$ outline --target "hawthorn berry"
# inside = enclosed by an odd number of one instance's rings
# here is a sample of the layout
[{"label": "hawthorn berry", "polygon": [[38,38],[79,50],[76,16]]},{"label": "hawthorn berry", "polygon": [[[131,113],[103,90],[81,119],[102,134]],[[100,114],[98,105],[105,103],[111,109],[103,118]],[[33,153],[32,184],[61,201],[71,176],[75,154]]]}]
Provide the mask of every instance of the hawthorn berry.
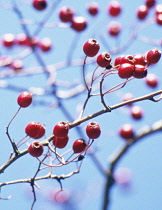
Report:
[{"label": "hawthorn berry", "polygon": [[32,5],[33,3],[33,7],[37,10],[40,11],[44,10],[47,6],[47,0],[33,0]]},{"label": "hawthorn berry", "polygon": [[119,65],[120,63],[121,65],[121,59],[125,56],[123,55],[116,57],[114,61],[114,65],[115,67]]},{"label": "hawthorn berry", "polygon": [[68,122],[61,121],[56,124],[55,125],[53,129],[53,133],[54,135],[55,136],[60,138],[67,137],[69,130],[69,126]]},{"label": "hawthorn berry", "polygon": [[46,37],[42,39],[41,39],[38,44],[38,45],[42,51],[46,52],[50,50],[52,47],[52,42],[50,38]]},{"label": "hawthorn berry", "polygon": [[83,46],[83,50],[86,55],[86,56],[93,57],[97,54],[100,48],[100,46],[97,40],[92,38],[91,39],[87,39],[89,40],[85,42]]},{"label": "hawthorn berry", "polygon": [[3,35],[2,38],[2,42],[3,46],[8,47],[12,47],[15,43],[15,36],[11,33],[7,33]]},{"label": "hawthorn berry", "polygon": [[54,146],[61,149],[62,148],[63,148],[67,145],[69,138],[68,136],[61,138],[59,137],[55,137],[52,141]]},{"label": "hawthorn berry", "polygon": [[123,79],[127,79],[131,77],[132,76],[133,76],[134,67],[135,66],[129,63],[122,63],[124,64],[120,64],[120,66],[118,68],[118,73],[119,77]]},{"label": "hawthorn berry", "polygon": [[145,83],[150,87],[153,88],[157,87],[159,83],[159,79],[158,78],[155,74],[151,73],[150,74],[149,73],[145,79]]},{"label": "hawthorn berry", "polygon": [[25,133],[30,137],[36,139],[38,139],[44,136],[46,128],[45,130],[45,126],[44,126],[38,122],[33,121],[33,122],[28,123],[25,129]]},{"label": "hawthorn berry", "polygon": [[121,24],[120,23],[116,21],[113,21],[109,23],[108,28],[108,33],[112,36],[118,36],[121,30]]},{"label": "hawthorn berry", "polygon": [[14,60],[10,65],[10,69],[11,68],[17,71],[17,70],[21,70],[23,67],[23,61],[18,59]]},{"label": "hawthorn berry", "polygon": [[98,65],[99,66],[104,68],[105,66],[105,68],[110,65],[111,59],[111,55],[109,53],[105,52],[101,53],[103,54],[98,55],[96,61]]},{"label": "hawthorn berry", "polygon": [[43,153],[44,148],[43,144],[37,141],[33,141],[35,142],[32,142],[28,148],[28,151],[30,155],[34,157],[38,157],[42,155]]},{"label": "hawthorn berry", "polygon": [[21,33],[17,35],[16,38],[16,43],[23,46],[26,45],[28,44],[26,43],[30,41],[29,40],[26,34],[22,33]]},{"label": "hawthorn berry", "polygon": [[107,9],[109,15],[115,17],[116,17],[120,14],[122,9],[120,3],[118,1],[114,0],[113,0],[109,3],[108,7],[108,11]]},{"label": "hawthorn berry", "polygon": [[129,63],[133,65],[134,63],[134,57],[131,55],[125,55],[121,57],[120,64]]},{"label": "hawthorn berry", "polygon": [[66,23],[67,22],[71,22],[73,18],[74,14],[74,10],[72,8],[65,6],[61,8],[59,12],[59,17],[61,21]]},{"label": "hawthorn berry", "polygon": [[157,16],[156,14],[156,19],[155,20],[157,24],[162,25],[162,14],[158,14]]},{"label": "hawthorn berry", "polygon": [[154,48],[155,49],[151,49],[151,50],[147,52],[146,57],[147,62],[150,66],[150,64],[155,64],[159,61],[161,57],[161,53],[158,49]]},{"label": "hawthorn berry", "polygon": [[90,3],[87,7],[87,9],[90,15],[95,16],[98,14],[99,10],[99,5],[95,2]]},{"label": "hawthorn berry", "polygon": [[73,18],[71,22],[71,28],[78,32],[80,32],[86,29],[87,25],[87,20],[83,17],[81,16],[77,16]]},{"label": "hawthorn berry", "polygon": [[148,13],[148,7],[145,5],[140,5],[137,9],[136,13],[139,20],[144,20],[146,17]]},{"label": "hawthorn berry", "polygon": [[136,65],[134,66],[133,75],[134,77],[139,79],[143,78],[147,76],[147,68],[145,66],[141,65]]},{"label": "hawthorn berry", "polygon": [[143,117],[143,111],[141,107],[139,106],[133,106],[130,111],[130,113],[133,119],[139,120],[140,119]]},{"label": "hawthorn berry", "polygon": [[156,0],[145,0],[145,5],[149,8],[150,8],[154,6],[156,2]]},{"label": "hawthorn berry", "polygon": [[130,124],[125,124],[121,126],[119,130],[119,134],[123,139],[128,140],[132,139],[134,136],[134,129],[132,125]]},{"label": "hawthorn berry", "polygon": [[74,153],[80,153],[85,150],[85,149],[87,146],[87,145],[83,139],[78,139],[74,141],[73,145],[73,149]]},{"label": "hawthorn berry", "polygon": [[31,93],[27,91],[22,91],[24,92],[21,92],[17,98],[17,102],[20,107],[25,108],[29,106],[32,102],[32,94]]},{"label": "hawthorn berry", "polygon": [[96,139],[100,136],[101,132],[101,130],[100,125],[96,122],[90,122],[86,127],[86,132],[87,136],[91,139]]},{"label": "hawthorn berry", "polygon": [[136,65],[137,64],[145,66],[147,63],[146,59],[145,58],[142,54],[135,54],[137,55],[133,55],[134,64]]},{"label": "hawthorn berry", "polygon": [[162,4],[158,4],[155,8],[155,14],[157,15],[162,14]]}]

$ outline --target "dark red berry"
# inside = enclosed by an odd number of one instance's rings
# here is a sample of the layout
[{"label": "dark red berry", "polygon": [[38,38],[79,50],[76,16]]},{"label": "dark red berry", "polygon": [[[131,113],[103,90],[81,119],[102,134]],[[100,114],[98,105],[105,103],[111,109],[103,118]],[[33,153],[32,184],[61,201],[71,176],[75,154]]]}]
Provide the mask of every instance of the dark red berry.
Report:
[{"label": "dark red berry", "polygon": [[55,125],[53,129],[53,133],[55,137],[61,137],[59,138],[67,137],[69,129],[69,125],[68,122],[61,121],[59,122]]},{"label": "dark red berry", "polygon": [[118,36],[119,32],[120,34],[121,28],[121,24],[120,23],[116,21],[113,21],[109,23],[108,28],[108,33],[112,36]]},{"label": "dark red berry", "polygon": [[71,22],[71,28],[78,32],[80,32],[86,29],[87,25],[87,20],[83,17],[81,16],[77,16],[73,18]]},{"label": "dark red berry", "polygon": [[32,142],[28,148],[28,151],[30,155],[34,157],[38,157],[42,155],[43,153],[44,148],[43,144],[37,141],[33,141],[35,142]]},{"label": "dark red berry", "polygon": [[60,148],[60,149],[65,147],[67,145],[69,138],[68,136],[62,138],[56,137],[51,141],[53,141],[53,145],[58,148]]},{"label": "dark red berry", "polygon": [[157,15],[162,14],[162,4],[158,4],[155,8],[155,14]]},{"label": "dark red berry", "polygon": [[155,20],[157,24],[162,25],[162,14],[158,14],[157,16],[156,14],[156,19]]},{"label": "dark red berry", "polygon": [[45,127],[41,124],[37,122],[33,122],[35,121],[28,123],[28,124],[25,129],[26,134],[30,137],[36,139],[38,139],[44,136],[45,132]]},{"label": "dark red berry", "polygon": [[22,91],[24,92],[20,93],[17,99],[17,102],[20,107],[25,108],[29,106],[32,102],[32,94],[31,93],[27,91]]},{"label": "dark red berry", "polygon": [[61,8],[59,12],[59,17],[62,22],[71,22],[73,18],[74,14],[74,10],[72,8],[65,6]]},{"label": "dark red berry", "polygon": [[134,136],[134,129],[132,125],[130,124],[125,124],[121,126],[119,130],[119,135],[123,138],[127,140],[129,140],[133,138]]},{"label": "dark red berry", "polygon": [[33,7],[37,10],[40,11],[44,10],[47,6],[47,0],[33,0],[32,5],[33,3]]},{"label": "dark red berry", "polygon": [[42,39],[38,42],[40,43],[38,44],[42,51],[46,52],[50,50],[52,47],[52,42],[50,38],[46,37]]},{"label": "dark red berry", "polygon": [[145,66],[147,63],[146,59],[145,58],[142,54],[137,54],[133,56],[135,66],[137,64]]},{"label": "dark red berry", "polygon": [[90,3],[87,7],[87,9],[90,15],[95,16],[98,14],[99,10],[99,5],[95,2]]},{"label": "dark red berry", "polygon": [[85,43],[83,46],[83,50],[86,55],[90,57],[94,57],[98,52],[100,48],[100,46],[97,40],[92,38],[90,39],[86,42]]},{"label": "dark red berry", "polygon": [[142,118],[143,116],[143,111],[141,107],[139,106],[133,106],[130,111],[130,113],[132,117],[132,118],[137,120]]},{"label": "dark red berry", "polygon": [[109,3],[108,8],[108,13],[109,15],[114,17],[118,16],[121,12],[122,9],[120,3],[118,1],[114,0],[113,0]]},{"label": "dark red berry", "polygon": [[109,66],[111,61],[111,55],[109,53],[105,52],[101,53],[103,54],[98,55],[96,61],[99,66],[104,68],[105,67]]},{"label": "dark red berry", "polygon": [[[123,95],[122,100],[124,102],[128,101],[133,99],[134,97],[131,93],[127,93]],[[132,104],[133,103],[129,103],[128,106],[131,106]]]},{"label": "dark red berry", "polygon": [[161,56],[161,52],[157,49],[155,48],[147,52],[146,57],[147,63],[150,64],[154,64],[156,63],[160,60]]},{"label": "dark red berry", "polygon": [[150,87],[153,88],[157,87],[159,83],[159,81],[158,77],[154,74],[150,73],[150,75],[149,73],[145,79],[146,84]]},{"label": "dark red berry", "polygon": [[156,2],[156,0],[145,0],[145,5],[149,8],[150,8],[154,6]]},{"label": "dark red berry", "polygon": [[120,61],[120,64],[129,63],[133,65],[134,63],[134,57],[131,55],[126,55],[122,56],[122,57]]},{"label": "dark red berry", "polygon": [[123,79],[127,79],[131,77],[132,76],[133,76],[134,67],[135,66],[129,63],[125,63],[121,64],[118,68],[118,73],[119,77]]},{"label": "dark red berry", "polygon": [[138,8],[136,13],[139,20],[141,20],[145,19],[148,13],[148,7],[144,5],[140,5]]},{"label": "dark red berry", "polygon": [[86,132],[87,136],[91,139],[95,139],[99,137],[101,133],[101,129],[99,124],[96,122],[90,122],[86,127]]},{"label": "dark red berry", "polygon": [[147,68],[145,66],[141,65],[136,65],[134,66],[133,75],[134,77],[139,79],[143,78],[147,76]]},{"label": "dark red berry", "polygon": [[73,149],[74,153],[80,153],[86,149],[87,145],[83,139],[77,139],[73,144]]},{"label": "dark red berry", "polygon": [[2,42],[3,46],[8,47],[12,47],[15,43],[15,36],[13,34],[9,33],[5,34],[2,36]]}]

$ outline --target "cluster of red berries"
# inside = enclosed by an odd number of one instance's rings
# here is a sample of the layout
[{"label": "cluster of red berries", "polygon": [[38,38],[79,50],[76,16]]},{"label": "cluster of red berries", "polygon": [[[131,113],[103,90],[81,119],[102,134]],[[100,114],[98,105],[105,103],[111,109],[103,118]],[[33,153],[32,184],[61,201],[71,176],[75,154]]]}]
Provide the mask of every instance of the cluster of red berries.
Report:
[{"label": "cluster of red berries", "polygon": [[59,12],[59,17],[62,22],[66,23],[70,23],[71,28],[78,32],[80,32],[86,29],[87,25],[87,21],[86,18],[85,18],[82,16],[75,16],[75,12],[74,11],[71,7],[65,6],[61,8]]}]

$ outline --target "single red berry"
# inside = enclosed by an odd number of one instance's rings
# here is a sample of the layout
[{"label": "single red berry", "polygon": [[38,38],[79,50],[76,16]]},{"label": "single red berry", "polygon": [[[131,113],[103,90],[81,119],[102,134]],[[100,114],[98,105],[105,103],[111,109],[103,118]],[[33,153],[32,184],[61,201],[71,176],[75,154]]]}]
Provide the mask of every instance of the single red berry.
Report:
[{"label": "single red berry", "polygon": [[129,140],[133,138],[134,136],[134,129],[132,125],[130,124],[125,124],[121,126],[119,130],[119,135],[123,138],[127,140]]},{"label": "single red berry", "polygon": [[72,8],[65,6],[61,8],[59,12],[59,17],[62,22],[71,22],[73,18],[74,14],[74,10]]},{"label": "single red berry", "polygon": [[122,9],[120,3],[118,1],[114,0],[113,0],[109,3],[108,8],[108,13],[109,15],[114,17],[118,16],[121,12]]},{"label": "single red berry", "polygon": [[100,46],[97,40],[92,38],[90,39],[84,43],[83,48],[84,53],[88,56],[90,57],[94,57],[98,52],[100,48]]},{"label": "single red berry", "polygon": [[120,64],[128,63],[133,65],[134,63],[134,57],[131,55],[126,55],[122,56],[122,57],[120,61]]},{"label": "single red berry", "polygon": [[158,4],[155,8],[155,14],[157,15],[162,14],[162,4]]},{"label": "single red berry", "polygon": [[114,65],[115,67],[119,65],[120,63],[121,65],[121,59],[125,56],[123,55],[116,57],[114,61]]},{"label": "single red berry", "polygon": [[18,59],[16,60],[15,60],[10,64],[10,68],[11,68],[17,71],[18,70],[24,69],[23,68],[23,61]]},{"label": "single red berry", "polygon": [[62,138],[56,137],[51,141],[53,141],[53,145],[58,148],[60,148],[60,149],[65,147],[67,145],[69,138],[68,136]]},{"label": "single red berry", "polygon": [[157,49],[155,48],[147,52],[146,57],[147,62],[150,66],[150,64],[154,64],[158,62],[159,61],[161,57],[161,52]]},{"label": "single red berry", "polygon": [[28,124],[25,129],[25,133],[30,137],[36,139],[38,139],[44,136],[46,128],[45,130],[45,127],[43,125],[37,122],[33,122],[35,121],[28,123]]},{"label": "single red berry", "polygon": [[137,9],[136,13],[139,20],[144,20],[148,14],[148,7],[144,5],[140,5]]},{"label": "single red berry", "polygon": [[15,36],[13,34],[9,33],[5,34],[2,36],[2,42],[3,46],[8,47],[12,47],[15,43]]},{"label": "single red berry", "polygon": [[53,131],[54,136],[62,138],[65,137],[67,137],[69,129],[69,125],[68,122],[61,121],[59,122],[54,126]]},{"label": "single red berry", "polygon": [[147,68],[145,66],[141,65],[136,65],[134,66],[133,75],[134,77],[139,79],[143,78],[147,76]]},{"label": "single red berry", "polygon": [[158,14],[158,16],[157,14],[155,20],[157,24],[162,25],[162,14]]},{"label": "single red berry", "polygon": [[19,34],[16,36],[16,43],[23,46],[27,45],[28,40],[29,42],[27,35],[23,33]]},{"label": "single red berry", "polygon": [[133,56],[135,66],[137,64],[145,66],[147,63],[146,59],[145,58],[142,54],[137,54]]},{"label": "single red berry", "polygon": [[156,0],[145,0],[145,5],[149,8],[150,8],[154,6],[156,2]]},{"label": "single red berry", "polygon": [[[122,100],[124,102],[128,101],[133,99],[134,97],[131,93],[127,93],[123,95]],[[129,103],[128,106],[132,106],[132,103]]]},{"label": "single red berry", "polygon": [[49,51],[52,47],[52,42],[50,38],[46,37],[40,40],[38,45],[41,49],[41,50],[45,52]]},{"label": "single red berry", "polygon": [[83,139],[77,139],[73,144],[73,149],[74,153],[80,153],[86,149],[87,145]]},{"label": "single red berry", "polygon": [[87,7],[87,9],[90,15],[95,16],[98,14],[99,10],[99,5],[95,2],[90,3]]},{"label": "single red berry", "polygon": [[143,111],[141,107],[139,106],[133,106],[130,111],[130,113],[132,117],[132,118],[137,120],[142,118],[143,116]]},{"label": "single red berry", "polygon": [[47,0],[33,0],[32,5],[33,3],[33,7],[37,10],[40,11],[44,10],[47,6]]},{"label": "single red berry", "polygon": [[71,28],[78,32],[80,32],[86,29],[87,25],[87,21],[84,17],[80,16],[77,16],[72,19]]},{"label": "single red berry", "polygon": [[109,23],[108,28],[108,33],[112,36],[118,36],[121,30],[121,24],[120,23],[116,21],[113,21]]},{"label": "single red berry", "polygon": [[127,79],[131,77],[132,76],[133,76],[134,67],[135,66],[129,63],[122,63],[124,64],[120,64],[120,66],[118,68],[118,73],[119,77],[123,79]]},{"label": "single red berry", "polygon": [[158,77],[154,74],[150,73],[150,75],[149,73],[145,79],[146,84],[150,87],[153,88],[157,87],[159,83],[159,81]]},{"label": "single red berry", "polygon": [[96,122],[90,122],[86,127],[86,132],[87,136],[91,139],[95,139],[99,137],[101,133],[101,129],[99,124]]},{"label": "single red berry", "polygon": [[101,53],[103,54],[98,55],[96,61],[99,66],[104,68],[105,66],[105,68],[110,65],[111,59],[111,55],[109,53],[105,52]]},{"label": "single red berry", "polygon": [[27,91],[24,91],[20,93],[17,99],[17,102],[20,107],[25,108],[29,106],[32,102],[32,94],[31,93]]},{"label": "single red berry", "polygon": [[42,155],[43,153],[44,148],[43,144],[37,141],[33,141],[35,142],[32,142],[28,148],[28,151],[30,155],[34,157],[38,157]]}]

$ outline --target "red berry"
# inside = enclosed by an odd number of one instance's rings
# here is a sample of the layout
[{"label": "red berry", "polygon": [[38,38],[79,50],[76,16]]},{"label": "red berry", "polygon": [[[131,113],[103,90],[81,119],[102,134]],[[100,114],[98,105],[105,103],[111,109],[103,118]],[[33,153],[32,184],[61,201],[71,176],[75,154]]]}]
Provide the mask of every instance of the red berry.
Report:
[{"label": "red berry", "polygon": [[158,4],[155,8],[155,14],[157,15],[162,14],[162,4]]},{"label": "red berry", "polygon": [[47,6],[47,0],[33,0],[32,5],[33,3],[33,7],[37,10],[41,11],[45,9]]},{"label": "red berry", "polygon": [[[128,101],[133,99],[135,97],[130,93],[126,93],[125,96],[124,94],[122,98],[123,102]],[[133,103],[129,103],[128,106],[131,106],[132,104]]]},{"label": "red berry", "polygon": [[119,22],[113,21],[109,23],[108,28],[108,33],[112,36],[116,36],[120,33],[121,29],[121,24]]},{"label": "red berry", "polygon": [[156,14],[156,19],[155,20],[157,24],[162,25],[162,14],[158,14],[157,16]]},{"label": "red berry", "polygon": [[87,9],[90,15],[94,16],[98,14],[99,10],[99,5],[95,2],[90,3],[87,7]]},{"label": "red berry", "polygon": [[149,8],[150,8],[154,6],[156,2],[156,0],[145,0],[145,5]]},{"label": "red berry", "polygon": [[98,56],[96,61],[99,66],[102,67],[106,67],[110,65],[111,59],[111,55],[109,53],[105,52],[99,55]]},{"label": "red berry", "polygon": [[126,55],[122,56],[122,57],[120,61],[120,64],[129,63],[133,65],[134,63],[134,57],[131,55]]},{"label": "red berry", "polygon": [[148,74],[145,80],[146,83],[149,87],[154,88],[158,86],[159,82],[159,81],[158,77],[154,74],[150,74],[152,73]]},{"label": "red berry", "polygon": [[148,13],[148,7],[144,5],[140,5],[137,10],[136,14],[137,14],[138,19],[142,20],[145,19]]},{"label": "red berry", "polygon": [[147,68],[145,66],[141,65],[136,65],[134,66],[133,75],[134,77],[139,79],[143,78],[147,76]]},{"label": "red berry", "polygon": [[155,48],[147,52],[146,57],[147,62],[150,66],[150,64],[154,64],[158,62],[159,61],[161,57],[161,52],[157,49]]},{"label": "red berry", "polygon": [[16,59],[18,60],[14,60],[10,65],[11,68],[15,70],[21,70],[23,68],[23,64],[22,60]]},{"label": "red berry", "polygon": [[71,22],[74,15],[74,10],[72,8],[64,6],[64,7],[61,8],[59,12],[59,17],[62,22]]},{"label": "red berry", "polygon": [[58,148],[63,148],[67,145],[69,138],[68,136],[62,138],[56,137],[51,141],[53,141],[53,145]]},{"label": "red berry", "polygon": [[133,65],[129,63],[125,63],[121,64],[118,68],[118,73],[119,77],[123,79],[127,79],[131,77],[133,74],[134,69],[134,65]]},{"label": "red berry", "polygon": [[86,132],[87,136],[91,139],[95,139],[99,137],[101,133],[100,125],[96,122],[90,122],[86,127]]},{"label": "red berry", "polygon": [[78,17],[75,17],[72,19],[71,28],[78,32],[80,32],[86,29],[87,25],[87,21],[84,17],[80,16],[76,16]]},{"label": "red berry", "polygon": [[130,124],[125,124],[121,126],[119,130],[119,135],[123,138],[127,140],[129,140],[133,138],[134,136],[134,129],[132,125]]},{"label": "red berry", "polygon": [[85,43],[83,46],[83,50],[86,55],[90,57],[94,57],[98,52],[100,48],[100,46],[97,40],[92,38],[90,39],[86,42]]},{"label": "red berry", "polygon": [[80,153],[85,150],[85,149],[87,145],[83,139],[77,139],[73,144],[73,149],[74,153]]},{"label": "red berry", "polygon": [[65,122],[61,121],[59,122],[54,126],[53,130],[53,134],[57,137],[64,138],[62,137],[67,137],[69,129],[69,125],[68,122]]},{"label": "red berry", "polygon": [[5,34],[2,36],[2,44],[6,47],[12,47],[15,43],[15,36],[13,34],[9,33]]},{"label": "red berry", "polygon": [[27,34],[22,33],[20,34],[18,34],[16,38],[16,43],[20,45],[27,45],[28,40],[29,41],[27,36],[25,35]]},{"label": "red berry", "polygon": [[133,56],[135,66],[137,64],[145,66],[147,63],[147,62],[144,56],[140,54],[137,54]]},{"label": "red berry", "polygon": [[44,136],[45,132],[45,127],[41,124],[37,122],[33,122],[35,121],[31,122],[26,126],[25,131],[28,136],[35,139],[38,139]]},{"label": "red berry", "polygon": [[143,111],[141,107],[137,106],[133,106],[130,111],[131,116],[135,119],[137,119],[137,120],[142,118],[143,116]]},{"label": "red berry", "polygon": [[22,91],[24,92],[20,93],[17,99],[17,102],[20,107],[25,108],[29,106],[32,102],[32,94],[31,93],[27,91]]},{"label": "red berry", "polygon": [[42,51],[46,52],[50,50],[52,47],[52,43],[51,39],[47,38],[49,37],[44,37],[46,38],[41,39],[39,43],[40,44],[38,44]]},{"label": "red berry", "polygon": [[118,1],[114,0],[110,2],[108,6],[108,14],[114,17],[118,16],[121,12],[122,9],[120,3]]},{"label": "red berry", "polygon": [[43,144],[37,141],[33,142],[32,142],[28,148],[28,151],[30,155],[34,157],[38,157],[42,155],[43,153],[44,148]]},{"label": "red berry", "polygon": [[114,61],[114,66],[119,66],[117,65],[121,64],[121,59],[125,56],[123,55],[116,57]]}]

